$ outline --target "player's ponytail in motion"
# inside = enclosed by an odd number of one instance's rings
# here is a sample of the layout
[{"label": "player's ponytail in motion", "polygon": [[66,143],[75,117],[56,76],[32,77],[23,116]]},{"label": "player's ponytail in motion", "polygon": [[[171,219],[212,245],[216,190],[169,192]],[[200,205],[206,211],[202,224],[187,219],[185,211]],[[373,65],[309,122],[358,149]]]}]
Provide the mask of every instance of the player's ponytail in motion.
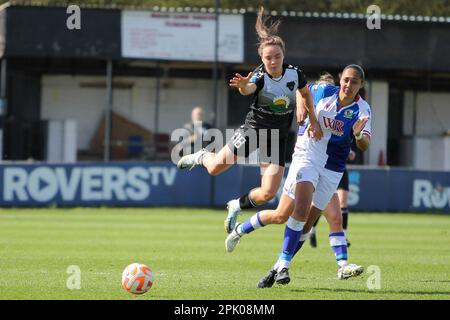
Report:
[{"label": "player's ponytail in motion", "polygon": [[281,23],[281,20],[276,20],[278,21],[268,24],[269,17],[265,16],[264,7],[261,6],[258,12],[255,27],[258,37],[258,45],[259,43],[258,52],[260,56],[262,56],[262,52],[265,46],[272,45],[278,45],[282,50],[284,55],[285,51],[285,44],[283,40],[277,35],[279,27]]},{"label": "player's ponytail in motion", "polygon": [[316,82],[316,84],[322,83],[324,82],[328,83],[332,85],[335,85],[334,77],[329,73],[325,71],[321,73],[319,78]]}]

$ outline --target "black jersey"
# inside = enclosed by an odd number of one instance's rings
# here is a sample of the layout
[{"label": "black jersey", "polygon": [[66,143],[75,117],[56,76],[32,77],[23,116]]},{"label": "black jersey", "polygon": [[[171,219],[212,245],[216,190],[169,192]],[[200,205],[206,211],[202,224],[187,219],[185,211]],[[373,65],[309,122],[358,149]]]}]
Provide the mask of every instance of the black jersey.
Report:
[{"label": "black jersey", "polygon": [[306,86],[307,83],[305,75],[299,68],[291,65],[284,64],[282,76],[277,79],[272,78],[266,71],[263,64],[256,68],[253,72],[250,82],[255,83],[258,88],[253,95],[253,99],[250,108],[251,109],[246,118],[245,125],[255,129],[267,128],[268,129],[280,129],[280,134],[286,135],[290,128],[292,122],[294,111],[296,107],[296,91]]}]

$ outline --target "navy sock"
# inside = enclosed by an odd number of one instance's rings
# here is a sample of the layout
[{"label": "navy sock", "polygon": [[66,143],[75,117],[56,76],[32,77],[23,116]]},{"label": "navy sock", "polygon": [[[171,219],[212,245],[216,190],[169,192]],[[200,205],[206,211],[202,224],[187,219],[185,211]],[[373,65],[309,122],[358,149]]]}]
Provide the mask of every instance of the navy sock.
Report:
[{"label": "navy sock", "polygon": [[241,197],[240,197],[239,201],[239,205],[241,209],[246,209],[255,208],[256,206],[249,197],[249,193],[248,193]]},{"label": "navy sock", "polygon": [[343,229],[346,230],[348,225],[348,216],[349,212],[348,208],[341,208],[341,211],[343,219]]},{"label": "navy sock", "polygon": [[313,227],[316,227],[319,221],[320,217],[320,214],[319,216],[316,220],[313,225]]}]

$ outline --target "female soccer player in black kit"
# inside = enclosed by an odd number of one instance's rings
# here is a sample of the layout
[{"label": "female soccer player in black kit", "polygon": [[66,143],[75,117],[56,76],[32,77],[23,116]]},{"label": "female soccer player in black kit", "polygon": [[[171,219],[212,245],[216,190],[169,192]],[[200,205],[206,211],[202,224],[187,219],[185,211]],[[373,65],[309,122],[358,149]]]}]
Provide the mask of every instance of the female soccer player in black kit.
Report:
[{"label": "female soccer player in black kit", "polygon": [[[285,51],[285,43],[277,34],[281,20],[269,25],[262,6],[258,13],[255,27],[257,32],[259,43],[258,52],[262,60],[262,64],[246,76],[236,73],[229,83],[231,87],[237,88],[242,95],[253,95],[253,99],[244,123],[235,133],[230,141],[217,153],[208,152],[204,149],[193,154],[182,157],[176,166],[181,169],[191,169],[198,164],[207,169],[209,174],[217,175],[223,172],[236,163],[238,155],[246,157],[255,150],[259,149],[259,163],[261,171],[261,186],[251,190],[246,194],[227,203],[228,215],[225,221],[225,229],[229,233],[234,229],[238,215],[242,209],[249,209],[268,202],[276,195],[284,173],[287,138],[295,110],[298,122],[302,122],[309,116],[314,139],[320,139],[323,135],[315,114],[312,97],[304,74],[299,68],[284,63]],[[306,105],[297,107],[297,95],[301,95]]]}]

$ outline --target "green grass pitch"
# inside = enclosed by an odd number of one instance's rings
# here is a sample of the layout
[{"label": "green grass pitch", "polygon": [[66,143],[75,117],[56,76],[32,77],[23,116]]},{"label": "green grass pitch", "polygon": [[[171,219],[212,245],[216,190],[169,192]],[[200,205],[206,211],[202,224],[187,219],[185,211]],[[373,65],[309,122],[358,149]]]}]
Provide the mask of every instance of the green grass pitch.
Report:
[{"label": "green grass pitch", "polygon": [[[234,253],[226,253],[224,246],[225,232],[223,226],[224,210],[156,208],[146,209],[77,208],[73,209],[20,209],[0,210],[0,299],[118,299],[149,300],[270,299],[450,299],[450,215],[351,213],[349,219],[349,238],[352,244],[349,250],[349,261],[366,267],[377,266],[380,271],[380,288],[368,289],[368,283],[375,284],[375,273],[366,272],[360,277],[342,281],[336,278],[337,267],[328,242],[328,227],[323,217],[318,226],[318,249],[313,249],[306,244],[291,266],[291,283],[286,286],[275,286],[270,289],[256,289],[256,283],[274,263],[281,248],[284,226],[269,226],[243,238]],[[121,273],[125,266],[134,262],[146,263],[154,272],[154,284],[148,293],[135,297],[121,287]],[[81,289],[67,289],[66,283],[70,276],[66,271],[70,265],[80,266]],[[239,220],[250,218],[250,213],[244,213]]]}]

